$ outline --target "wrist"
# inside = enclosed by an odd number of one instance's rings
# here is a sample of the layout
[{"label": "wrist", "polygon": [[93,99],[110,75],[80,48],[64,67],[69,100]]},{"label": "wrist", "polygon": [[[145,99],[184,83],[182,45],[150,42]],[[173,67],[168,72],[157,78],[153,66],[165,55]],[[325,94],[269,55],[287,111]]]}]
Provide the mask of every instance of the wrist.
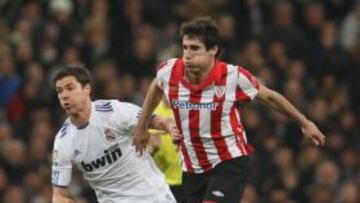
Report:
[{"label": "wrist", "polygon": [[305,120],[301,121],[300,125],[302,128],[306,128],[313,124],[313,122],[307,119],[303,119]]},{"label": "wrist", "polygon": [[140,121],[137,126],[137,128],[143,130],[147,130],[148,128],[148,124],[144,123],[140,123]]}]

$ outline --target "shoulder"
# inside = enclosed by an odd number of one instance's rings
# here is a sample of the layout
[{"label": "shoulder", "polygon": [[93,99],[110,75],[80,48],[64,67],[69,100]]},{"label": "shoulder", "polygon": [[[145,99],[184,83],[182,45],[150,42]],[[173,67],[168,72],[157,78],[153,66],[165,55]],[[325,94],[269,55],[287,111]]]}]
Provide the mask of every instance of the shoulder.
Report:
[{"label": "shoulder", "polygon": [[227,70],[227,73],[230,74],[237,74],[239,72],[239,68],[241,68],[241,66],[233,64],[228,64],[230,63],[221,62],[224,63]]},{"label": "shoulder", "polygon": [[70,145],[71,147],[71,140],[72,135],[71,126],[72,126],[69,119],[67,119],[63,124],[57,133],[55,138],[54,145],[54,150],[58,150],[64,148],[68,148]]},{"label": "shoulder", "polygon": [[131,103],[125,102],[116,101],[114,107],[114,109],[115,113],[111,116],[109,116],[109,118],[114,125],[124,127],[135,125],[140,117],[143,109],[136,105]]},{"label": "shoulder", "polygon": [[183,61],[179,58],[172,58],[170,59],[169,59],[160,63],[157,68],[157,76],[169,75],[170,74],[172,69],[174,68],[177,63],[181,63]]},{"label": "shoulder", "polygon": [[98,112],[110,112],[114,111],[114,104],[115,104],[117,100],[97,100],[93,102],[95,107],[95,111]]},{"label": "shoulder", "polygon": [[142,109],[139,106],[132,103],[126,102],[122,102],[118,100],[114,99],[110,99],[112,100],[98,100],[94,101],[95,105],[95,111],[102,112],[114,112],[114,115],[118,115],[121,114],[121,117],[129,117],[135,115],[133,114],[138,114],[138,112]]},{"label": "shoulder", "polygon": [[244,67],[239,65],[227,64],[226,65],[228,74],[236,74],[240,77],[243,77],[241,76],[248,78],[252,77],[252,73],[247,69]]},{"label": "shoulder", "polygon": [[158,72],[162,70],[172,68],[178,60],[182,60],[179,58],[173,58],[160,62],[158,66],[157,65],[157,70]]},{"label": "shoulder", "polygon": [[66,119],[60,128],[56,135],[56,140],[60,140],[66,137],[69,137],[70,132],[70,128],[71,124],[69,119]]},{"label": "shoulder", "polygon": [[239,79],[242,80],[246,80],[250,82],[254,86],[258,88],[259,88],[259,84],[257,78],[247,69],[243,67],[239,66],[238,70],[239,72]]},{"label": "shoulder", "polygon": [[116,106],[117,111],[118,111],[124,114],[123,116],[126,117],[131,116],[135,114],[137,115],[142,108],[137,105],[133,104],[134,103],[123,102],[117,101]]}]

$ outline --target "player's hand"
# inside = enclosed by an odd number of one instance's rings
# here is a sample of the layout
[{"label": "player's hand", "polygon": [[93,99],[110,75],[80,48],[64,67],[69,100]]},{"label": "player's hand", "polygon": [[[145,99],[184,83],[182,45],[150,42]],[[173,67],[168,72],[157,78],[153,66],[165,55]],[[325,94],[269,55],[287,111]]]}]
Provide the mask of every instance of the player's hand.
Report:
[{"label": "player's hand", "polygon": [[307,140],[308,139],[311,140],[314,144],[318,146],[322,146],[325,145],[325,137],[313,122],[309,121],[304,125],[303,125],[301,129],[302,129],[303,134]]},{"label": "player's hand", "polygon": [[175,144],[178,144],[181,138],[181,136],[180,132],[176,126],[173,120],[172,119],[168,121],[167,128],[168,133],[170,134],[173,140],[174,145]]},{"label": "player's hand", "polygon": [[138,125],[135,129],[133,135],[133,144],[135,147],[136,152],[140,152],[141,157],[143,153],[146,150],[148,143],[150,135],[147,128],[142,127]]}]

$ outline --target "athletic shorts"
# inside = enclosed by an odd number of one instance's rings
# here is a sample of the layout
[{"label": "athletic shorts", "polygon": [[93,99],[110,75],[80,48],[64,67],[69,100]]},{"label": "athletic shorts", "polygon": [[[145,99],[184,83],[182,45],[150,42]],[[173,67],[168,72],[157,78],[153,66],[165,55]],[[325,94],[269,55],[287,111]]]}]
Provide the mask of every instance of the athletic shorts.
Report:
[{"label": "athletic shorts", "polygon": [[183,172],[183,190],[185,198],[187,203],[238,203],[242,196],[246,182],[250,174],[250,157],[246,156],[242,156],[230,160],[224,161],[217,165],[210,171],[200,174],[191,173]]},{"label": "athletic shorts", "polygon": [[[154,194],[150,196],[128,196],[112,197],[106,196],[101,199],[98,199],[99,203],[177,203],[169,187],[166,187],[155,194]],[[139,191],[139,195],[141,195],[141,191]]]}]

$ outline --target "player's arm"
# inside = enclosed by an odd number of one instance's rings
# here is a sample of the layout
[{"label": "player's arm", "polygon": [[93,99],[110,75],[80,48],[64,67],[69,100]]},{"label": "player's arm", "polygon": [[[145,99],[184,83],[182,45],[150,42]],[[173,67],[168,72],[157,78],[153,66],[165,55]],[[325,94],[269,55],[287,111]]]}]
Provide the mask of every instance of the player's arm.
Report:
[{"label": "player's arm", "polygon": [[154,129],[165,131],[171,135],[175,143],[176,142],[180,139],[180,132],[179,132],[173,119],[169,118],[165,118],[154,114],[149,124],[149,128]]},{"label": "player's arm", "polygon": [[[149,123],[154,121],[154,118],[152,118],[152,113],[156,107],[160,102],[162,98],[163,93],[161,88],[158,85],[157,79],[155,78],[152,82],[149,88],[144,101],[142,114],[134,131],[133,144],[135,145],[136,151],[139,151],[141,155],[142,153],[146,148],[148,141],[149,137],[148,130]],[[154,124],[153,122],[152,125]]]},{"label": "player's arm", "polygon": [[63,187],[65,188],[54,186],[53,185],[53,189],[52,202],[55,203],[74,203],[76,202],[72,199],[71,198],[67,188]]},{"label": "player's arm", "polygon": [[164,131],[166,131],[170,133],[171,128],[174,126],[175,126],[173,119],[169,118],[165,118],[157,115],[153,115],[150,121],[148,126],[150,129],[154,129]]},{"label": "player's arm", "polygon": [[70,146],[66,139],[66,134],[59,135],[59,133],[55,139],[53,152],[52,157],[51,183],[53,184],[52,202],[57,203],[74,203],[75,201],[71,198],[67,188],[71,181],[72,171],[72,164],[69,151],[70,153],[71,149],[67,148]]},{"label": "player's arm", "polygon": [[266,105],[273,109],[285,114],[296,122],[302,129],[303,133],[305,137],[310,139],[317,145],[325,145],[325,137],[313,122],[309,120],[293,105],[283,96],[277,92],[268,88],[263,85],[259,85],[259,91],[256,98]]}]

